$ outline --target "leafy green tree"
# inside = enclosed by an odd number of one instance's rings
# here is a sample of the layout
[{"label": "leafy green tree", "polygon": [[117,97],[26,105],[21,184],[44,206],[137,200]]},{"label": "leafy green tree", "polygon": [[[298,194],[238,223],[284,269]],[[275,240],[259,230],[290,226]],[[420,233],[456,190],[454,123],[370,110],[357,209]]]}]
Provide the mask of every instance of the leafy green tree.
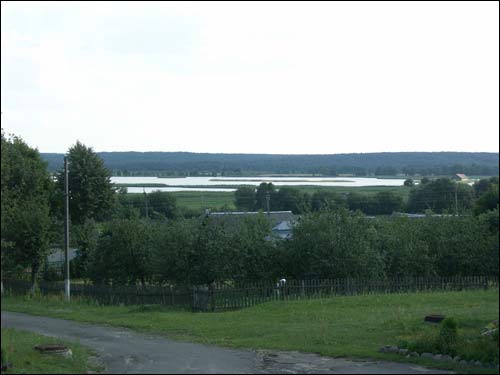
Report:
[{"label": "leafy green tree", "polygon": [[275,243],[269,240],[271,235],[271,230],[269,222],[264,213],[262,214],[246,217],[239,221],[234,228],[226,230],[227,236],[231,247],[236,250],[236,256],[232,258],[231,277],[236,280],[249,281],[255,281],[268,280],[275,276]]},{"label": "leafy green tree", "polygon": [[414,182],[413,179],[409,178],[411,179],[406,179],[404,182],[404,186],[408,187],[412,187],[414,186]]},{"label": "leafy green tree", "polygon": [[471,208],[473,204],[473,190],[469,185],[455,182],[447,178],[440,178],[424,184],[421,184],[410,191],[407,207],[409,212],[423,212],[426,210],[431,210],[438,213],[451,212],[455,212],[458,207],[458,212],[463,212]]},{"label": "leafy green tree", "polygon": [[312,275],[316,278],[332,278],[361,277],[367,278],[383,276],[383,267],[382,258],[375,250],[374,243],[376,236],[376,231],[367,218],[362,215],[344,210],[340,210],[333,212],[322,212],[304,216],[293,232],[293,237],[287,244],[288,261],[287,266],[287,273],[298,278],[302,278]]},{"label": "leafy green tree", "polygon": [[398,217],[392,218],[380,217],[374,223],[377,230],[376,247],[379,254],[383,257],[385,274],[389,277],[424,276],[432,276],[437,274],[435,263],[435,255],[426,240],[421,234],[423,230],[424,219],[415,220],[404,217]]},{"label": "leafy green tree", "polygon": [[5,137],[2,130],[1,149],[1,199],[2,221],[1,225],[2,247],[2,274],[17,269],[30,269],[33,289],[40,270],[49,251],[49,244],[53,236],[53,223],[50,216],[49,198],[53,185],[45,164],[37,150],[30,147],[20,138],[15,136]]},{"label": "leafy green tree", "polygon": [[341,207],[346,207],[347,205],[344,199],[340,195],[335,192],[327,190],[318,190],[313,193],[311,200],[311,209],[314,211],[325,211],[330,210]]},{"label": "leafy green tree", "polygon": [[284,210],[291,211],[295,214],[302,214],[310,211],[310,200],[308,194],[301,192],[298,188],[288,187],[284,186],[274,193],[272,199],[273,199],[272,208],[278,210]]},{"label": "leafy green tree", "polygon": [[480,214],[488,211],[497,209],[499,205],[499,184],[490,184],[487,190],[479,196],[479,198],[475,201],[474,210],[475,214]]},{"label": "leafy green tree", "polygon": [[473,184],[474,194],[475,192],[476,197],[479,197],[485,193],[490,189],[491,185],[498,185],[499,181],[498,177],[493,177],[489,178],[484,178],[477,181]]},{"label": "leafy green tree", "polygon": [[172,219],[177,217],[179,213],[178,210],[176,198],[171,194],[167,192],[154,191],[151,193],[147,194],[146,198],[148,201],[148,206],[151,212],[151,217],[159,216],[161,218],[165,218]]},{"label": "leafy green tree", "polygon": [[101,228],[93,219],[88,219],[82,224],[72,226],[71,231],[70,239],[78,249],[78,256],[71,261],[70,268],[72,278],[87,278],[89,271],[92,253],[93,255],[96,250]]},{"label": "leafy green tree", "polygon": [[151,239],[149,226],[145,223],[139,220],[129,219],[131,220],[124,219],[120,220],[114,220],[106,224],[100,237],[99,237],[95,251],[89,255],[88,271],[90,279],[97,283],[112,283],[116,285],[134,285],[139,282],[143,285],[152,278],[151,271]]},{"label": "leafy green tree", "polygon": [[262,183],[257,187],[256,194],[256,202],[254,210],[267,210],[267,200],[269,196],[270,202],[271,207],[274,201],[273,196],[276,191],[275,186],[271,183]]},{"label": "leafy green tree", "polygon": [[354,211],[358,210],[366,214],[373,214],[376,210],[376,201],[372,195],[365,194],[361,194],[357,192],[350,192],[347,197],[347,203],[349,210]]},{"label": "leafy green tree", "polygon": [[[182,218],[174,221],[164,222],[154,222],[150,224],[152,236],[151,246],[152,256],[151,271],[156,282],[162,284],[166,283],[171,284],[190,284],[192,275],[190,268],[190,262],[197,259],[189,254],[195,252],[195,242],[199,225],[197,220],[186,220]],[[200,263],[204,260],[200,258]]]},{"label": "leafy green tree", "polygon": [[47,201],[30,200],[18,203],[8,216],[5,224],[6,228],[4,233],[7,240],[13,243],[12,252],[9,252],[10,262],[25,267],[30,270],[32,289],[34,290],[39,273],[42,269],[50,250],[51,230],[51,219],[49,215],[49,206]]},{"label": "leafy green tree", "polygon": [[256,196],[256,192],[254,187],[248,186],[240,186],[235,192],[235,204],[237,209],[243,211],[252,211],[257,203]]},{"label": "leafy green tree", "polygon": [[427,177],[423,177],[420,181],[420,185],[424,185],[428,184],[431,180]]},{"label": "leafy green tree", "polygon": [[[88,219],[101,220],[105,219],[110,213],[115,202],[114,191],[110,178],[110,172],[104,165],[103,160],[89,147],[78,142],[68,150],[69,172],[70,217],[72,223],[78,224],[82,224]],[[64,170],[60,170],[57,176],[57,183],[60,195],[64,190]],[[62,205],[59,210],[62,214]]]},{"label": "leafy green tree", "polygon": [[373,214],[391,214],[394,212],[400,212],[404,205],[403,198],[398,194],[392,191],[382,191],[375,194],[374,198],[376,203],[376,210]]}]

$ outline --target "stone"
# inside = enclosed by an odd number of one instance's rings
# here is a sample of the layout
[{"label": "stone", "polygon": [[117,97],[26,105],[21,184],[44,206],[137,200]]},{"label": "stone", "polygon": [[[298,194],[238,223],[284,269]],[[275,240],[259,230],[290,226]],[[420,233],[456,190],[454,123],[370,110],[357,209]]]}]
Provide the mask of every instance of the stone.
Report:
[{"label": "stone", "polygon": [[440,354],[437,354],[433,356],[433,359],[436,360],[442,360],[443,358],[444,357]]},{"label": "stone", "polygon": [[404,355],[406,355],[408,353],[408,349],[400,349],[398,350],[399,354]]},{"label": "stone", "polygon": [[478,361],[474,361],[473,364],[476,366],[483,366],[482,362]]},{"label": "stone", "polygon": [[427,353],[422,353],[421,355],[421,359],[422,358],[434,359],[432,358],[434,357],[432,353],[429,353],[425,352]]},{"label": "stone", "polygon": [[496,329],[489,329],[481,334],[484,336],[492,336],[496,333],[498,332],[498,328],[494,328]]},{"label": "stone", "polygon": [[419,353],[415,352],[411,352],[408,354],[412,357],[418,357],[420,356]]},{"label": "stone", "polygon": [[459,362],[461,358],[459,356],[455,356],[453,359],[453,361],[458,362]]},{"label": "stone", "polygon": [[394,346],[387,345],[379,349],[379,352],[388,353],[397,353],[399,352],[399,348],[395,346]]},{"label": "stone", "polygon": [[443,361],[452,361],[452,357],[448,355],[443,355],[442,358]]},{"label": "stone", "polygon": [[460,359],[459,364],[464,366],[468,364],[469,363],[465,360],[461,360]]}]

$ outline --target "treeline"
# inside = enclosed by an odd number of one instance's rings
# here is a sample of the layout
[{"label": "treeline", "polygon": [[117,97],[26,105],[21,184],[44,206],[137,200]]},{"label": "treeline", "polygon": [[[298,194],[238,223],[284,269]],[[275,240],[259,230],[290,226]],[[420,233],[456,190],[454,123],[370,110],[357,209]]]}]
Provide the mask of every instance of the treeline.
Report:
[{"label": "treeline", "polygon": [[149,222],[137,219],[118,219],[105,223],[96,237],[93,248],[88,248],[86,262],[79,266],[80,274],[74,275],[87,278],[97,284],[117,284],[200,285],[214,282],[274,280],[279,277],[304,279],[353,278],[378,278],[416,276],[498,275],[498,209],[476,216],[432,217],[412,219],[402,217],[370,219],[361,214],[341,209],[305,215],[299,221],[290,240],[273,239],[266,216],[262,214],[231,223],[208,218],[198,219]]},{"label": "treeline", "polygon": [[[127,194],[122,189],[117,192],[110,181],[110,173],[103,161],[91,148],[78,142],[68,149],[71,246],[78,248],[79,256],[72,262],[71,271],[73,276],[104,284],[204,284],[218,281],[270,279],[284,275],[297,278],[388,277],[403,275],[498,275],[498,178],[483,179],[471,187],[446,179],[424,180],[417,186],[405,183],[410,190],[408,204],[420,205],[416,209],[423,212],[460,213],[455,216],[428,216],[418,219],[384,216],[369,218],[361,212],[368,207],[390,211],[392,196],[375,194],[372,202],[366,206],[354,195],[340,196],[323,190],[310,195],[293,188],[275,189],[271,184],[263,184],[257,188],[241,188],[236,198],[239,205],[256,210],[289,210],[302,213],[290,240],[275,238],[265,213],[229,222],[221,221],[179,209],[174,198],[167,193],[153,193],[146,196]],[[37,150],[29,147],[18,137],[7,137],[2,133],[1,158],[1,235],[2,277],[29,277],[34,285],[41,276],[47,279],[58,277],[47,266],[47,257],[53,244],[63,243],[64,170],[59,169],[53,178]]]},{"label": "treeline", "polygon": [[296,214],[301,214],[313,212],[344,208],[354,211],[358,210],[368,215],[387,215],[397,212],[420,213],[430,212],[440,214],[464,214],[472,211],[478,214],[494,209],[498,206],[498,176],[480,180],[471,186],[465,183],[456,182],[448,178],[439,178],[432,180],[424,177],[418,185],[414,185],[413,180],[409,179],[405,181],[405,189],[409,189],[409,196],[406,202],[400,193],[393,191],[381,191],[374,194],[351,192],[343,194],[339,194],[331,190],[318,190],[311,194],[294,187],[277,187],[271,183],[262,183],[256,188],[252,186],[242,186],[235,191],[235,202],[237,209],[242,211],[275,210],[289,210]]},{"label": "treeline", "polygon": [[[433,152],[406,152],[350,154],[313,155],[230,154],[221,154],[174,152],[102,152],[97,154],[103,159],[106,166],[115,175],[124,176],[159,175],[189,176],[208,175],[247,176],[263,173],[288,174],[319,174],[327,176],[336,176],[340,174],[350,174],[358,176],[381,176],[401,174],[409,176],[451,176],[457,173],[464,173],[468,175],[494,176],[499,174],[499,153]],[[47,161],[50,171],[55,171],[61,168],[63,161],[63,154],[43,153],[42,157]]]}]

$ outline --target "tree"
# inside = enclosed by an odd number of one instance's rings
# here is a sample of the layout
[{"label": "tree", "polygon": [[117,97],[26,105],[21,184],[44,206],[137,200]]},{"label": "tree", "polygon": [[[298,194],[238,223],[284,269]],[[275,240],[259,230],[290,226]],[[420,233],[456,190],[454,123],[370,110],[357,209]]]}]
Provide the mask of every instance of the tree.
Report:
[{"label": "tree", "polygon": [[240,186],[235,192],[235,204],[237,209],[243,211],[252,211],[256,204],[256,192],[254,187],[246,186]]},{"label": "tree", "polygon": [[311,209],[314,211],[322,211],[331,210],[335,208],[344,207],[346,206],[346,202],[340,195],[335,192],[327,190],[318,190],[313,193],[311,200]]},{"label": "tree", "polygon": [[124,219],[120,220],[116,220],[106,223],[103,231],[97,242],[96,250],[89,255],[89,276],[96,283],[112,283],[116,285],[135,285],[138,281],[143,285],[152,278],[151,271],[151,244],[150,227],[145,223],[137,219]]},{"label": "tree", "polygon": [[270,205],[272,205],[273,197],[274,192],[275,194],[275,186],[271,183],[262,183],[257,187],[256,196],[256,203],[254,209],[257,210],[267,210],[267,199],[271,199]]},{"label": "tree", "polygon": [[[111,182],[109,170],[105,167],[102,159],[90,148],[77,141],[77,143],[68,150],[69,172],[70,216],[72,223],[80,224],[84,223],[87,219],[102,220],[109,214],[114,202],[114,189]],[[58,188],[60,195],[64,190],[64,181],[65,177],[63,169],[57,175]]]},{"label": "tree", "polygon": [[414,182],[413,179],[409,178],[410,179],[406,179],[404,182],[404,186],[408,187],[412,187],[414,186]]},{"label": "tree", "polygon": [[366,194],[361,194],[357,192],[350,192],[347,197],[347,203],[349,210],[354,211],[359,210],[366,214],[373,214],[375,211],[376,203],[374,197],[370,195]]},{"label": "tree", "polygon": [[272,205],[273,209],[280,210],[284,210],[291,211],[295,214],[301,214],[310,211],[310,205],[309,196],[305,193],[296,188],[284,186],[274,193],[272,197],[273,200]]},{"label": "tree", "polygon": [[152,218],[156,217],[172,219],[178,217],[178,211],[176,198],[171,194],[166,192],[162,192],[158,190],[146,195],[146,199],[148,200],[148,207],[150,207],[151,215]]},{"label": "tree", "polygon": [[42,160],[38,151],[28,146],[21,138],[14,136],[6,138],[2,130],[1,149],[1,199],[2,221],[1,226],[2,260],[2,273],[29,268],[31,272],[32,289],[34,289],[39,272],[49,251],[49,244],[53,234],[53,228],[50,216],[49,197],[52,189],[52,181],[46,167],[46,163]]},{"label": "tree", "polygon": [[476,197],[480,197],[480,196],[488,191],[491,185],[498,185],[499,183],[499,178],[497,177],[492,177],[488,178],[485,178],[475,182],[473,185],[473,187]]},{"label": "tree", "polygon": [[481,194],[481,195],[475,202],[474,209],[474,213],[477,215],[489,211],[497,209],[499,205],[499,184],[491,184],[485,192]]},{"label": "tree", "polygon": [[410,191],[407,207],[408,211],[413,212],[423,212],[426,210],[431,210],[438,213],[450,212],[454,212],[458,209],[459,213],[471,208],[473,204],[473,190],[469,185],[455,182],[448,178],[440,178],[420,185]]},{"label": "tree", "polygon": [[402,209],[404,204],[403,199],[400,195],[392,191],[380,191],[375,196],[376,206],[377,206],[375,214],[392,214],[393,212],[397,212]]},{"label": "tree", "polygon": [[376,236],[376,232],[366,217],[357,213],[351,213],[346,210],[342,209],[334,212],[321,212],[304,216],[294,231],[293,238],[287,244],[287,273],[298,278],[303,278],[309,275],[319,279],[355,277],[369,278],[382,276],[383,272],[383,265],[381,256],[375,250],[374,243]]}]

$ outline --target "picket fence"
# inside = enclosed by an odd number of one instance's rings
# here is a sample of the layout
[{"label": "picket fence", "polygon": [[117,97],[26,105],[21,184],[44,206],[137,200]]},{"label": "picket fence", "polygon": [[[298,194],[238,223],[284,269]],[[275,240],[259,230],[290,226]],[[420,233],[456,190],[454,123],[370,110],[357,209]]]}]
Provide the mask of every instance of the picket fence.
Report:
[{"label": "picket fence", "polygon": [[[372,294],[405,293],[472,290],[498,288],[498,276],[457,276],[455,277],[413,277],[378,279],[355,279],[297,280],[289,279],[283,284],[268,281],[254,282],[231,281],[201,286],[155,286],[151,285],[141,286],[114,286],[72,283],[70,296],[104,305],[159,305],[187,309],[194,311],[223,311],[240,309],[271,301],[284,301]],[[22,295],[30,292],[30,282],[18,280],[4,280],[4,295]],[[42,295],[64,294],[64,282],[41,282],[37,285]]]}]

